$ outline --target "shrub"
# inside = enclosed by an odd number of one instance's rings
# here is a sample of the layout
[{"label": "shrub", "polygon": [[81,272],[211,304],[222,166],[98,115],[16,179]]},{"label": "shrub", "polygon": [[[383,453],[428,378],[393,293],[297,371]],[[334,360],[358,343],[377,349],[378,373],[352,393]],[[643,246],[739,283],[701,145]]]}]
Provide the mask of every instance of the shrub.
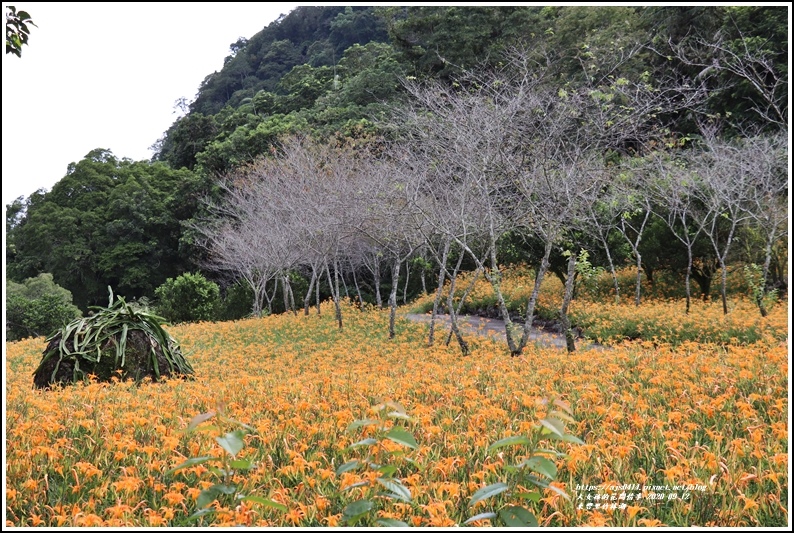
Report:
[{"label": "shrub", "polygon": [[37,277],[27,279],[21,284],[7,280],[6,295],[6,336],[9,341],[18,340],[26,337],[47,336],[73,319],[79,317],[82,313],[72,302],[72,296],[70,292],[54,283],[52,273],[41,273]]},{"label": "shrub", "polygon": [[220,293],[218,285],[208,280],[200,273],[186,273],[174,278],[169,278],[161,286],[156,289],[155,294],[159,302],[157,308],[158,313],[172,323],[186,322],[209,321],[215,318],[219,303]]}]

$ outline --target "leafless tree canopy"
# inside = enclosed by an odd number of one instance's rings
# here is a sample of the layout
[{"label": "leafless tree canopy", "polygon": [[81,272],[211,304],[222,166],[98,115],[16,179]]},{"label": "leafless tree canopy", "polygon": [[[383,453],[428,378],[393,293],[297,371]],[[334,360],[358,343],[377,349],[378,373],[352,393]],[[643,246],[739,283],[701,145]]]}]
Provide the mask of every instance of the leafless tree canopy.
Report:
[{"label": "leafless tree canopy", "polygon": [[[583,234],[604,248],[615,276],[608,243],[611,232],[621,232],[634,252],[638,276],[636,303],[640,302],[641,240],[650,216],[662,217],[688,250],[691,269],[693,241],[708,237],[723,268],[737,229],[751,223],[761,230],[767,250],[786,233],[787,210],[781,201],[787,194],[787,139],[781,135],[726,142],[704,129],[702,143],[681,144],[664,118],[694,107],[703,96],[699,89],[607,76],[575,88],[548,84],[542,65],[532,64],[518,52],[502,72],[466,76],[454,84],[404,82],[411,101],[395,110],[385,126],[396,140],[354,146],[323,144],[300,137],[286,138],[271,156],[224,177],[224,202],[211,207],[217,223],[200,227],[214,269],[245,280],[255,292],[254,312],[261,313],[272,298],[266,289],[275,279],[282,283],[287,300],[290,271],[301,271],[312,280],[304,300],[307,311],[312,292],[324,278],[331,290],[341,328],[340,287],[350,273],[358,296],[363,273],[372,276],[379,306],[381,273],[390,281],[391,336],[393,336],[398,283],[408,261],[419,254],[435,261],[438,277],[435,316],[445,281],[454,285],[465,255],[492,284],[506,326],[509,349],[516,356],[526,347],[540,287],[553,250],[570,252],[564,304],[559,315],[568,326],[567,307],[572,296],[578,240]],[[543,253],[526,261],[538,265],[534,289],[526,305],[523,328],[512,321],[500,286],[499,244],[508,234],[542,242]],[[453,330],[464,354],[468,348],[457,327],[451,296],[447,303]],[[772,121],[786,121],[773,97],[763,112]],[[743,64],[750,70],[755,63],[745,56]]]}]

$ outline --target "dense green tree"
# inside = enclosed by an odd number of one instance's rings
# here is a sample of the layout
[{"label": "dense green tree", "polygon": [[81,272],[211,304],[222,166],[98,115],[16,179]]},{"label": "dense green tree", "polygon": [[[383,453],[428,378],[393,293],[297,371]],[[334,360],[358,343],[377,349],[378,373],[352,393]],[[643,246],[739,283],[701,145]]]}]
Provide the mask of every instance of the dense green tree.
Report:
[{"label": "dense green tree", "polygon": [[196,164],[196,155],[205,149],[217,134],[219,129],[213,117],[206,116],[201,113],[190,113],[176,120],[162,138],[153,148],[157,151],[154,159],[168,163],[172,168],[179,169],[185,167],[192,170]]},{"label": "dense green tree", "polygon": [[66,175],[48,192],[35,194],[24,206],[24,214],[20,215],[20,202],[14,203],[16,212],[6,223],[11,226],[7,248],[7,269],[10,279],[18,281],[45,272],[51,272],[55,282],[72,292],[77,306],[97,305],[104,301],[108,285],[116,287],[118,292],[130,298],[152,295],[155,288],[167,278],[177,275],[189,267],[191,260],[180,253],[181,222],[194,214],[199,198],[187,195],[196,177],[188,170],[175,171],[162,163],[134,162],[128,159],[119,160],[108,150],[96,149],[79,162],[70,164]]},{"label": "dense green tree", "polygon": [[82,315],[80,310],[72,304],[72,296],[70,292],[54,283],[52,274],[42,273],[35,277],[24,280],[21,284],[6,279],[6,339],[12,341],[31,336],[47,336],[73,319]]}]

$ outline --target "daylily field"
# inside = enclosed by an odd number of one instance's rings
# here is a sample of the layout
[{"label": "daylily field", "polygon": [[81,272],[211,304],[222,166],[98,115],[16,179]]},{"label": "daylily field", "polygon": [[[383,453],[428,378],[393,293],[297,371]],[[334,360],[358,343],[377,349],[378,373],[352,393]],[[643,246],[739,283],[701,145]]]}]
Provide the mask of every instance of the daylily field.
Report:
[{"label": "daylily field", "polygon": [[[734,297],[730,314],[723,318],[720,302],[694,302],[690,315],[684,315],[682,301],[645,301],[638,309],[631,303],[602,305],[575,300],[570,314],[607,332],[628,321],[656,325],[668,335],[628,342],[608,333],[595,335],[604,345],[574,352],[530,346],[520,358],[510,358],[505,344],[471,334],[472,354],[462,358],[455,344],[426,346],[427,325],[398,320],[396,339],[388,340],[388,311],[343,307],[344,330],[337,329],[330,303],[306,316],[283,315],[225,323],[202,323],[168,327],[197,373],[195,379],[152,382],[86,383],[45,392],[32,389],[32,376],[46,344],[42,338],[6,344],[6,526],[331,526],[348,524],[373,525],[379,519],[398,520],[412,526],[454,526],[482,513],[520,504],[533,512],[541,526],[785,526],[789,520],[788,336],[786,303],[778,304],[765,319],[750,302]],[[564,429],[585,443],[548,440],[542,446],[566,454],[554,457],[550,487],[533,496],[531,486],[517,482],[511,467],[523,458],[523,446],[488,447],[506,436],[533,435],[552,404],[540,401],[557,397],[572,413]],[[478,490],[505,480],[510,488],[488,498],[474,497]],[[368,452],[380,470],[350,461],[365,459]],[[468,525],[496,525],[496,518],[481,518]]]}]

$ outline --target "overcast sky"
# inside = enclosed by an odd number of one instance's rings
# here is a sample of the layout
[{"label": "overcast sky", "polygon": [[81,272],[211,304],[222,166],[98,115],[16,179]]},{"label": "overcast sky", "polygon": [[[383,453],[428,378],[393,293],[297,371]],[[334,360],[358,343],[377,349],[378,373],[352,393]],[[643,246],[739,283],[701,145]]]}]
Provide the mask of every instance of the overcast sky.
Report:
[{"label": "overcast sky", "polygon": [[192,101],[203,78],[222,67],[230,45],[240,37],[250,38],[281,15],[286,14],[299,4],[254,2],[198,3],[85,3],[13,2],[17,9],[27,11],[35,24],[21,57],[4,53],[2,72],[2,194],[4,207],[20,196],[27,196],[40,188],[49,189],[64,176],[68,163],[79,161],[94,148],[108,148],[117,156],[140,160],[149,159],[152,154],[149,148],[175,120],[174,102],[182,96]]}]

